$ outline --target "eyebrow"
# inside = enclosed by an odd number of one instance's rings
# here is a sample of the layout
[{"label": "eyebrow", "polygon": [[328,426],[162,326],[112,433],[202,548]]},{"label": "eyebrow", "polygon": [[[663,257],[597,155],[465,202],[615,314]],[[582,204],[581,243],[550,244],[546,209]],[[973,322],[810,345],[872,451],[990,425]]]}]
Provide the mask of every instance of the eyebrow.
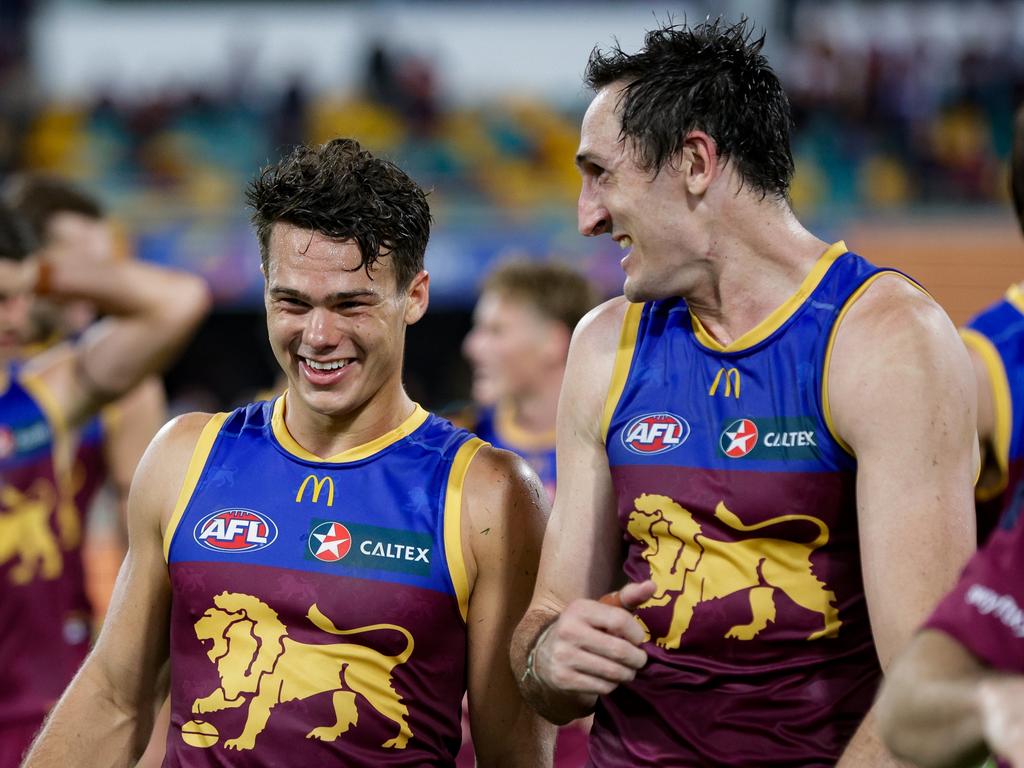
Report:
[{"label": "eyebrow", "polygon": [[[376,291],[369,289],[336,292],[326,297],[327,303],[337,303],[362,298],[379,299],[380,297]],[[270,295],[276,297],[289,297],[298,299],[308,303],[314,303],[312,299],[306,294],[295,289],[281,286],[272,286],[269,291]]]}]

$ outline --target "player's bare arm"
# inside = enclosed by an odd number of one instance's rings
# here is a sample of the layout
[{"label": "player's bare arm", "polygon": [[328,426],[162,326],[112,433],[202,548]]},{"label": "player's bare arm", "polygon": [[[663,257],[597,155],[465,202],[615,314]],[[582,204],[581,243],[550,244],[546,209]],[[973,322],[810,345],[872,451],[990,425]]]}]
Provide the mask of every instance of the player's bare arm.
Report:
[{"label": "player's bare arm", "polygon": [[469,651],[468,686],[471,724],[478,766],[521,766],[525,768],[551,764],[555,729],[538,716],[522,698],[508,662],[508,648],[513,630],[523,615],[533,591],[548,510],[547,496],[538,479],[521,458],[508,452],[485,447],[473,458],[466,480],[462,527],[468,579],[471,589],[467,618]]},{"label": "player's bare arm", "polygon": [[24,764],[26,768],[52,768],[122,766],[141,755],[152,726],[153,694],[159,672],[168,654],[170,587],[163,555],[163,533],[169,521],[198,437],[209,418],[207,414],[190,414],[174,420],[163,429],[144,455],[132,486],[129,505],[129,550],[120,572],[108,615],[95,647],[54,711]]},{"label": "player's bare arm", "polygon": [[127,261],[97,265],[86,260],[55,259],[43,261],[31,259],[16,266],[21,270],[25,290],[34,287],[54,300],[83,299],[92,302],[107,318],[93,326],[76,345],[60,345],[32,360],[25,368],[24,375],[40,377],[60,409],[60,416],[70,425],[78,424],[101,406],[123,395],[147,375],[165,367],[194,331],[210,306],[209,292],[203,280],[197,276],[136,261]]},{"label": "player's bare arm", "polygon": [[958,642],[941,631],[925,630],[918,635],[889,671],[884,689],[877,706],[880,730],[886,742],[896,755],[926,768],[968,768],[981,764],[991,749],[1019,766],[1024,763],[1024,680],[1019,676],[998,674],[983,665]]},{"label": "player's bare arm", "polygon": [[[837,331],[827,386],[832,420],[837,433],[857,457],[857,508],[864,588],[876,649],[884,672],[943,594],[954,584],[975,543],[973,484],[979,459],[975,427],[975,385],[968,356],[947,316],[926,294],[896,275],[883,275],[855,302]],[[884,764],[884,753],[869,714],[838,765],[846,767]]]},{"label": "player's bare arm", "polygon": [[976,415],[978,438],[981,456],[981,472],[978,481],[979,490],[1005,484],[1004,467],[1000,467],[996,451],[996,430],[997,418],[994,391],[989,371],[980,353],[974,346],[968,345],[969,356],[974,373],[977,393],[977,411]]},{"label": "player's bare arm", "polygon": [[[597,597],[618,586],[622,577],[615,503],[602,432],[603,415],[627,302],[617,298],[593,310],[579,325],[572,342],[558,410],[557,451],[559,486],[545,538],[537,586],[530,607],[516,631],[512,645],[512,667],[529,702],[549,720],[562,724],[592,712],[598,696],[631,679],[646,661],[646,654],[638,647],[645,637],[627,609],[597,603]],[[649,598],[651,591],[631,585],[624,594],[628,608]]]}]

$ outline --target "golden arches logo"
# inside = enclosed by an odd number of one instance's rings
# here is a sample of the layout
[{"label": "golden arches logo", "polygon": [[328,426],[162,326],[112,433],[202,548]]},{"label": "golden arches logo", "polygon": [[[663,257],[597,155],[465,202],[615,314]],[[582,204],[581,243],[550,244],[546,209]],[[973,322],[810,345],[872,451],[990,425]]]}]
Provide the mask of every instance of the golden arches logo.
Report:
[{"label": "golden arches logo", "polygon": [[723,393],[725,397],[734,397],[739,400],[741,387],[741,375],[737,368],[722,369],[718,371],[708,392],[709,396],[715,396],[717,392],[724,375],[725,381],[725,387]]},{"label": "golden arches logo", "polygon": [[300,503],[308,485],[312,482],[313,488],[311,499],[313,503],[318,503],[320,495],[325,485],[328,489],[327,498],[327,507],[333,507],[335,489],[333,480],[330,476],[321,478],[313,474],[306,476],[299,488],[295,498],[295,503]]}]

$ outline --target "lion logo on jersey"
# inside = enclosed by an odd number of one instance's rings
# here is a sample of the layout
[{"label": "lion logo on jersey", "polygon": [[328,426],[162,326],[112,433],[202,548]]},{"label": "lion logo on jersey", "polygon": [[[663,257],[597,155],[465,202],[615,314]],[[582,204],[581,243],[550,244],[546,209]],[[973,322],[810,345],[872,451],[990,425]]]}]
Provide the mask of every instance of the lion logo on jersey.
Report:
[{"label": "lion logo on jersey", "polygon": [[55,532],[51,529],[50,516],[57,498],[52,485],[40,477],[24,493],[9,485],[0,488],[0,502],[4,506],[0,513],[0,565],[14,559],[18,561],[9,572],[10,582],[20,585],[28,583],[37,577],[48,580],[56,579],[62,574],[63,560],[59,549]]},{"label": "lion logo on jersey", "polygon": [[393,668],[409,659],[415,643],[407,629],[391,624],[379,624],[340,631],[313,603],[306,616],[317,628],[333,635],[346,636],[378,630],[392,630],[405,636],[405,649],[394,657],[355,643],[307,644],[290,639],[276,612],[254,596],[225,592],[214,597],[214,605],[194,624],[197,637],[202,641],[213,641],[207,655],[216,665],[221,684],[212,694],[194,700],[192,713],[200,714],[249,705],[243,732],[236,738],[225,742],[225,747],[237,750],[251,750],[277,704],[332,691],[336,723],[312,729],[305,737],[333,741],[357,723],[356,693],[364,697],[377,711],[398,725],[398,734],[381,746],[402,750],[413,735],[407,723],[408,711],[391,682]]},{"label": "lion logo on jersey", "polygon": [[811,571],[810,555],[829,540],[829,530],[822,521],[807,515],[783,515],[750,525],[745,524],[721,502],[716,506],[715,517],[736,531],[753,531],[788,521],[806,521],[818,526],[818,537],[807,543],[764,537],[731,542],[707,538],[691,513],[666,496],[645,494],[636,499],[627,526],[628,532],[645,546],[642,556],[650,567],[650,577],[657,585],[657,592],[640,609],[673,604],[671,623],[666,635],[655,640],[658,646],[668,649],[679,648],[681,637],[688,631],[696,604],[748,589],[752,617],[749,623],[732,626],[724,637],[751,640],[775,618],[774,591],[781,590],[799,605],[822,616],[823,628],[810,634],[808,640],[837,636],[841,624],[835,604],[836,597]]}]

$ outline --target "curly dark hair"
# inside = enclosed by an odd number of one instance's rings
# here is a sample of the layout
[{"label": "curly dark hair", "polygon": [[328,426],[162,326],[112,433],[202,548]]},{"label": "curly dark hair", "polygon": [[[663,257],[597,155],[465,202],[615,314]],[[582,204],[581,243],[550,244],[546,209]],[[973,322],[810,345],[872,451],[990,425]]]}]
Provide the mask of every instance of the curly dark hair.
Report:
[{"label": "curly dark hair", "polygon": [[0,259],[23,261],[34,252],[38,245],[29,226],[19,214],[6,203],[0,202]]},{"label": "curly dark hair", "polygon": [[431,216],[424,191],[395,164],[374,156],[353,139],[340,138],[319,146],[298,146],[286,158],[261,170],[247,189],[247,200],[254,210],[252,220],[257,232],[264,270],[268,263],[271,232],[274,224],[281,222],[316,231],[328,237],[356,241],[363,259],[358,267],[368,270],[383,257],[390,255],[399,288],[405,289],[422,268],[431,225]]},{"label": "curly dark hair", "polygon": [[62,213],[76,214],[95,221],[103,220],[105,214],[102,204],[94,197],[63,178],[42,174],[27,174],[13,177],[6,186],[4,197],[6,202],[21,215],[39,242],[46,242],[48,226],[54,217]]},{"label": "curly dark hair", "polygon": [[743,181],[762,194],[786,198],[794,169],[789,137],[792,121],[789,103],[778,78],[763,55],[764,33],[756,38],[745,16],[737,24],[725,25],[720,18],[691,27],[671,23],[647,33],[642,51],[628,55],[617,45],[607,53],[595,48],[589,57],[584,82],[595,91],[618,81],[626,83],[620,99],[621,138],[631,140],[640,168],[656,174],[681,152],[685,135],[692,130],[703,130],[715,140],[719,155],[733,160]]}]

